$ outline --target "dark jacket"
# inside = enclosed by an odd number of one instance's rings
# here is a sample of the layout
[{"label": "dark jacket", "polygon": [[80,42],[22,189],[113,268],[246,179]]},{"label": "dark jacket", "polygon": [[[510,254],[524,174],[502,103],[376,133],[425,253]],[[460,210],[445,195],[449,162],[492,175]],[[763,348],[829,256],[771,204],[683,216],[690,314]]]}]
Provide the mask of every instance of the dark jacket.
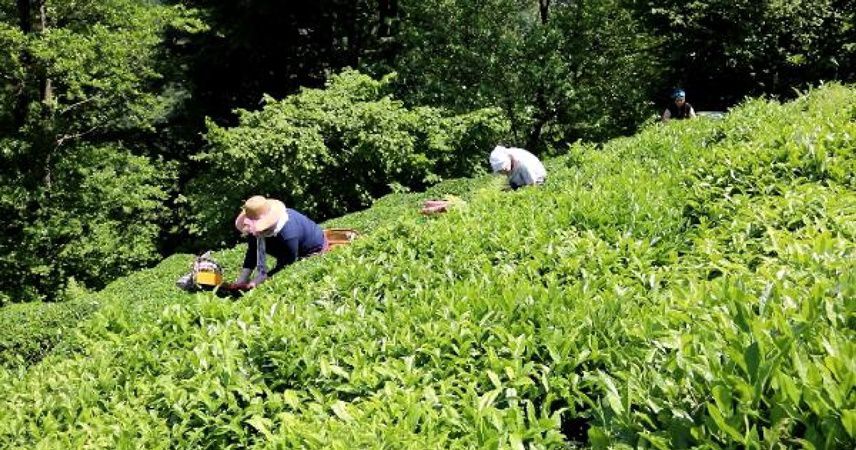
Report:
[{"label": "dark jacket", "polygon": [[684,104],[680,108],[673,102],[666,107],[670,113],[670,119],[686,119],[690,117],[690,111],[692,110],[692,106],[688,102],[684,102]]},{"label": "dark jacket", "polygon": [[[317,224],[296,210],[287,208],[288,220],[278,234],[265,238],[265,245],[266,253],[276,258],[276,266],[267,274],[271,276],[286,266],[301,258],[320,252],[324,249],[325,239],[323,231]],[[254,269],[257,264],[257,237],[249,236],[247,241],[248,245],[243,264],[244,269]]]}]

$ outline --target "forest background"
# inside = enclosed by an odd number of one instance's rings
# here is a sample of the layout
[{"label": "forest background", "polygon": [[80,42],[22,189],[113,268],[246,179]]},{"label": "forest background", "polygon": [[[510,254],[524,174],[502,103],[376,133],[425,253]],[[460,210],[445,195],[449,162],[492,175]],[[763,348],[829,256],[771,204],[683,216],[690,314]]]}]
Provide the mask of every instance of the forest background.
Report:
[{"label": "forest background", "polygon": [[385,193],[420,189],[444,179],[483,173],[486,155],[496,142],[525,147],[540,155],[560,154],[575,141],[599,142],[631,133],[655,119],[675,87],[683,87],[696,110],[726,110],[748,96],[792,98],[801,90],[831,80],[856,81],[856,0],[699,0],[694,2],[639,0],[317,0],[313,2],[266,0],[148,0],[4,0],[0,5],[0,222],[0,303],[62,299],[69,288],[99,289],[112,279],[173,253],[234,244],[238,237],[228,226],[242,199],[256,193],[275,196],[321,220],[363,208]]}]

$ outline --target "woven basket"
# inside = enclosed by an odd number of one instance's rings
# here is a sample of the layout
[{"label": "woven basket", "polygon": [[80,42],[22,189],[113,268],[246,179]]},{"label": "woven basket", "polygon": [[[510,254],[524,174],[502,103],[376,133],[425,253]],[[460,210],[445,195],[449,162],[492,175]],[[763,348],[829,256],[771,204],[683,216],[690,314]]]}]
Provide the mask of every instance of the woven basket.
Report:
[{"label": "woven basket", "polygon": [[340,246],[349,244],[359,236],[359,234],[356,230],[340,228],[335,228],[333,229],[325,229],[324,232],[326,238],[331,249]]}]

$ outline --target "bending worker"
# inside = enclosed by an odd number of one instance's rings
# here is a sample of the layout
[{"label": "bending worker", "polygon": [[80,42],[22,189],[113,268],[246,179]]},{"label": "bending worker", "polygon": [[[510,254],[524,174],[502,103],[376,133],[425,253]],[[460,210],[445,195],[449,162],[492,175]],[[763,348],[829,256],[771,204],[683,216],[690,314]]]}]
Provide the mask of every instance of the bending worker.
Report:
[{"label": "bending worker", "polygon": [[[249,288],[253,288],[298,259],[326,252],[329,247],[322,229],[314,222],[296,210],[287,207],[281,201],[260,196],[254,196],[246,201],[235,221],[235,226],[247,239],[248,246],[243,263],[243,268],[236,281],[237,284],[245,284]],[[268,273],[266,262],[267,255],[275,256],[276,260],[274,268]],[[256,276],[248,283],[254,269],[258,270]]]},{"label": "bending worker", "polygon": [[676,89],[671,96],[673,102],[668,105],[662,115],[662,121],[666,122],[672,119],[683,120],[681,119],[695,118],[696,114],[692,106],[686,100],[686,93],[681,89]]},{"label": "bending worker", "polygon": [[537,157],[526,150],[519,148],[509,148],[502,146],[497,146],[491,153],[489,159],[491,167],[494,173],[500,173],[507,176],[509,185],[512,189],[517,189],[523,186],[540,185],[544,183],[546,179],[546,170],[543,165]]}]

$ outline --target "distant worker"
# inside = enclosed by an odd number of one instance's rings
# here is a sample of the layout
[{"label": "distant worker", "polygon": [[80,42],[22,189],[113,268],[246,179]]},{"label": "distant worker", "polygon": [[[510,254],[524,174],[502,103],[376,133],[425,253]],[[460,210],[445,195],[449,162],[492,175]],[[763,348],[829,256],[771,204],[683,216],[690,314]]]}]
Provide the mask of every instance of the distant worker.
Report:
[{"label": "distant worker", "polygon": [[491,153],[489,159],[491,167],[494,173],[500,173],[507,176],[509,185],[512,189],[517,189],[524,186],[536,185],[540,185],[544,183],[546,179],[546,170],[543,165],[536,156],[526,150],[519,148],[509,148],[502,146],[497,146]]},{"label": "distant worker", "polygon": [[[322,229],[314,222],[296,210],[287,207],[281,201],[260,196],[253,196],[245,202],[235,221],[236,228],[246,237],[248,246],[241,271],[235,283],[249,288],[253,288],[298,259],[326,252],[329,246]],[[268,273],[266,259],[267,254],[276,258],[275,267]],[[249,281],[254,269],[257,269],[256,277]]]},{"label": "distant worker", "polygon": [[683,120],[681,119],[695,118],[696,114],[692,106],[686,100],[686,93],[682,89],[678,89],[673,92],[671,97],[673,101],[665,110],[662,115],[662,121],[666,122],[672,119]]}]

